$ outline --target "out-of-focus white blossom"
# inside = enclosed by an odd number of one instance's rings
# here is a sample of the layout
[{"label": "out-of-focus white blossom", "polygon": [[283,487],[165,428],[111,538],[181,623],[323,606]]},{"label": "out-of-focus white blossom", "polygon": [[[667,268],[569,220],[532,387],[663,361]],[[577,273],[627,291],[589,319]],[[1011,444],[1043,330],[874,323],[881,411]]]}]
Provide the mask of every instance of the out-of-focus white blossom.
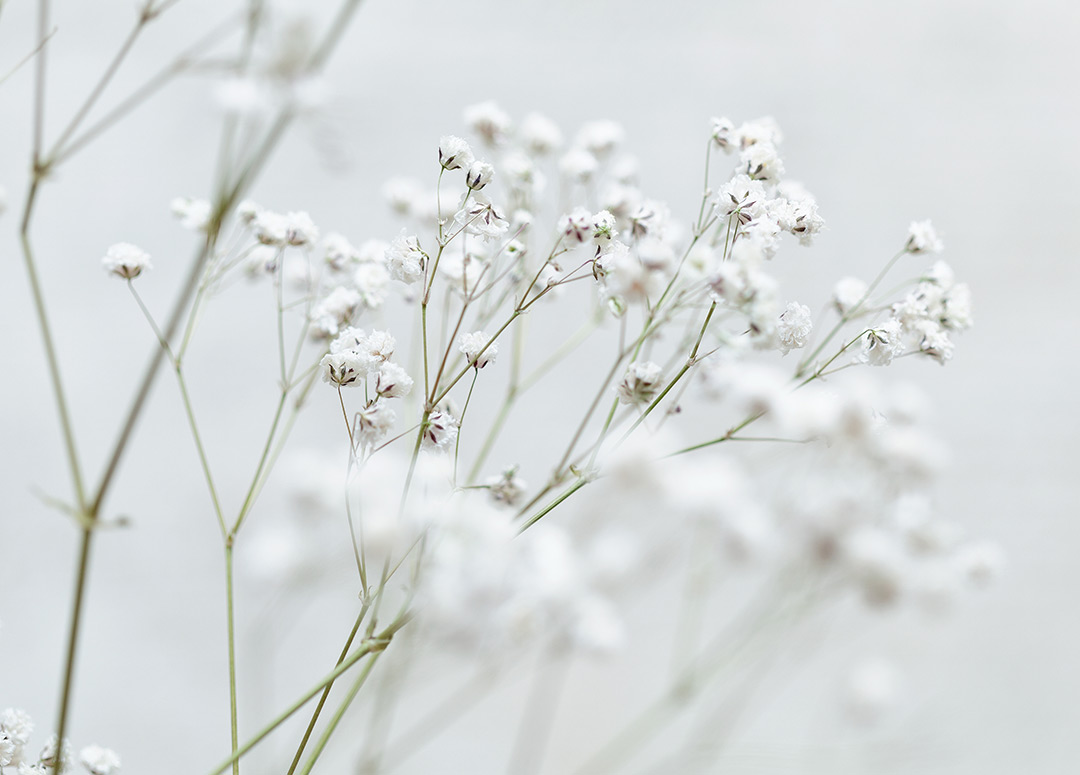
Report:
[{"label": "out-of-focus white blossom", "polygon": [[419,241],[416,236],[407,236],[404,232],[394,240],[385,251],[385,262],[391,278],[407,284],[417,283],[424,275],[424,269],[426,261],[426,255],[420,247]]},{"label": "out-of-focus white blossom", "polygon": [[911,254],[936,253],[941,252],[944,246],[930,220],[912,222],[909,228],[909,235],[904,249]]},{"label": "out-of-focus white blossom", "polygon": [[121,763],[119,756],[112,750],[96,745],[92,745],[83,748],[80,752],[79,757],[80,763],[93,775],[112,775],[120,769]]},{"label": "out-of-focus white blossom", "polygon": [[145,270],[152,268],[150,257],[145,251],[130,243],[118,243],[109,247],[102,260],[102,264],[106,271],[120,278],[130,280],[136,278]]},{"label": "out-of-focus white blossom", "polygon": [[790,350],[804,347],[813,329],[810,307],[791,301],[780,316],[776,329],[780,351],[786,355]]},{"label": "out-of-focus white blossom", "polygon": [[660,389],[662,378],[662,367],[654,362],[633,362],[628,365],[626,373],[616,390],[620,402],[630,404],[641,404],[650,402],[655,398]]}]

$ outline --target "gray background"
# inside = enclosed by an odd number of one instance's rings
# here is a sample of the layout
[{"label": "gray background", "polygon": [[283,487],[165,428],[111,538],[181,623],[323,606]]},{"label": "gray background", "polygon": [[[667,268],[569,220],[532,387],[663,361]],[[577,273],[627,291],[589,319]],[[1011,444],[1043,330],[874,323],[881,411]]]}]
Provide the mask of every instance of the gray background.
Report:
[{"label": "gray background", "polygon": [[[977,326],[960,340],[953,363],[903,371],[933,391],[937,428],[955,452],[951,470],[938,492],[939,508],[975,533],[999,540],[1009,553],[1009,573],[998,588],[939,623],[854,619],[810,669],[801,671],[745,729],[727,761],[730,772],[1067,773],[1076,769],[1080,697],[1078,586],[1076,349],[1080,149],[1076,46],[1080,8],[1067,2],[763,2],[423,3],[406,0],[364,6],[330,69],[336,97],[328,118],[298,126],[253,194],[274,209],[308,209],[318,223],[358,240],[397,233],[379,200],[379,187],[393,173],[422,174],[437,136],[461,129],[461,107],[493,97],[517,118],[535,108],[571,128],[588,119],[611,116],[624,124],[648,191],[684,214],[695,205],[703,133],[712,114],[743,120],[773,114],[784,129],[787,172],[815,192],[829,228],[813,251],[785,250],[785,283],[819,299],[842,273],[870,275],[895,248],[910,220],[931,217],[948,243],[945,257],[974,290]],[[220,549],[172,384],[162,379],[109,507],[135,517],[136,529],[103,534],[94,557],[72,738],[119,748],[130,772],[202,772],[227,749]],[[219,122],[205,80],[186,78],[62,169],[42,195],[34,234],[82,450],[92,476],[100,464],[152,341],[120,287],[104,281],[98,261],[104,247],[124,239],[154,254],[156,269],[143,288],[149,304],[163,310],[193,245],[167,213],[172,196],[206,192]],[[31,488],[67,493],[59,436],[14,233],[29,149],[30,69],[0,85],[0,181],[13,201],[0,222],[0,364],[0,493],[0,706],[25,706],[45,729],[56,700],[76,532],[34,498]],[[250,467],[273,399],[273,378],[240,387],[235,370],[251,342],[270,341],[272,319],[254,290],[209,315],[202,330],[229,332],[200,341],[192,379],[206,418],[207,442],[226,482],[237,482]],[[902,662],[912,702],[894,731],[907,743],[874,765],[847,733],[815,723],[839,667],[850,658],[880,651]],[[132,3],[56,3],[48,101],[50,137],[80,101],[123,38]],[[628,659],[577,680],[547,771],[563,772],[592,746],[596,696],[620,708],[638,694],[619,691],[649,663]],[[401,771],[486,771],[505,767],[504,713],[520,704],[520,695],[501,697],[428,760],[418,757]],[[183,0],[142,39],[105,103],[138,84],[227,9],[214,2]],[[319,597],[276,610],[265,592],[250,584],[242,589],[288,633],[327,633],[317,664],[326,665],[347,625],[349,600]],[[0,15],[0,71],[22,58],[33,40],[33,3],[9,0]],[[279,705],[322,671],[292,677],[286,651],[266,668],[279,684],[265,702]],[[317,441],[333,420],[317,406],[299,440]],[[243,727],[251,731],[273,706],[249,699]],[[255,611],[242,638],[258,640]]]}]

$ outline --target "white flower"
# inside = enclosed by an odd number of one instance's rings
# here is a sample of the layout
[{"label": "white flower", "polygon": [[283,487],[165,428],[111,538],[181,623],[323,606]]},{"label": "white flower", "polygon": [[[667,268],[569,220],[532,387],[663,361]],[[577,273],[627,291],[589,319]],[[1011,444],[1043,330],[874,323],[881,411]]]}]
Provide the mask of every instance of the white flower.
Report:
[{"label": "white flower", "polygon": [[747,223],[760,212],[767,198],[763,184],[759,181],[751,179],[747,174],[737,174],[720,189],[717,200],[718,213],[723,216],[730,216],[738,211],[742,223]]},{"label": "white flower", "polygon": [[486,241],[500,237],[508,231],[510,225],[503,215],[487,197],[481,194],[474,193],[470,201],[455,214],[455,222],[463,225],[468,233],[482,235]]},{"label": "white flower", "polygon": [[378,309],[384,303],[387,293],[386,289],[390,279],[389,273],[383,261],[363,263],[357,268],[353,276],[353,281],[365,307],[369,309]]},{"label": "white flower", "polygon": [[236,214],[240,221],[246,225],[250,226],[254,221],[262,209],[258,204],[251,200],[245,199],[240,202],[237,207]]},{"label": "white flower", "polygon": [[853,310],[862,300],[866,294],[868,287],[864,281],[854,277],[844,277],[834,287],[831,301],[841,315],[845,315]]},{"label": "white flower", "polygon": [[276,272],[281,254],[279,249],[269,245],[257,244],[251,247],[243,262],[243,271],[251,278],[256,278],[261,275],[272,275]]},{"label": "white flower", "polygon": [[388,398],[395,398],[407,396],[411,391],[414,383],[412,379],[402,367],[394,363],[386,362],[380,366],[376,375],[374,387],[376,393],[380,396]]},{"label": "white flower", "polygon": [[479,160],[475,160],[469,167],[466,174],[466,183],[468,187],[473,190],[478,190],[483,188],[493,179],[495,171],[493,166],[489,163]]},{"label": "white flower", "polygon": [[14,742],[7,733],[0,731],[0,767],[4,767],[11,764],[15,756],[16,746]]},{"label": "white flower", "polygon": [[542,156],[552,152],[560,147],[563,142],[563,137],[560,129],[554,121],[538,113],[531,113],[522,120],[519,131],[520,139],[527,150],[534,155]]},{"label": "white flower", "polygon": [[391,277],[409,285],[423,278],[426,256],[420,247],[417,236],[406,236],[403,232],[399,237],[395,238],[385,253],[385,261]]},{"label": "white flower", "polygon": [[178,218],[185,229],[198,232],[205,232],[210,222],[212,211],[212,204],[206,199],[179,197],[172,201],[170,207],[174,216]]},{"label": "white flower", "polygon": [[320,364],[323,374],[323,380],[329,384],[341,387],[355,386],[369,373],[373,366],[371,357],[354,350],[348,349],[337,352],[328,353],[321,359]]},{"label": "white flower", "polygon": [[559,161],[559,171],[567,179],[581,183],[588,182],[599,169],[599,164],[595,156],[587,150],[575,147],[562,156]]},{"label": "white flower", "polygon": [[425,192],[423,186],[413,178],[395,177],[387,181],[382,188],[382,193],[393,211],[401,215],[409,215],[414,214],[423,207],[421,203],[425,196]]},{"label": "white flower", "polygon": [[583,243],[590,239],[594,230],[592,213],[582,207],[577,207],[570,213],[564,215],[560,218],[558,228],[568,240],[572,242]]},{"label": "white flower", "polygon": [[359,262],[359,255],[355,247],[342,235],[335,232],[326,235],[323,241],[324,260],[334,271],[342,271],[350,264]]},{"label": "white flower", "polygon": [[595,215],[592,220],[593,230],[593,238],[598,244],[610,241],[619,233],[616,230],[616,218],[612,213],[606,210],[602,210]]},{"label": "white flower", "polygon": [[423,444],[425,449],[445,450],[452,446],[458,435],[458,421],[446,412],[437,411],[430,415],[424,427]]},{"label": "white flower", "polygon": [[306,211],[288,212],[285,217],[286,232],[285,239],[288,244],[294,246],[304,246],[313,244],[318,241],[319,231]]},{"label": "white flower", "polygon": [[511,117],[492,100],[467,107],[464,112],[464,120],[467,126],[481,138],[486,145],[493,146],[501,143],[511,128]]},{"label": "white flower", "polygon": [[152,268],[149,254],[134,245],[127,243],[118,243],[110,246],[102,260],[103,267],[110,273],[118,277],[129,280],[139,276],[144,270]]},{"label": "white flower", "polygon": [[355,442],[361,446],[370,446],[379,442],[392,428],[396,418],[394,412],[389,405],[381,401],[376,401],[363,409],[356,414],[353,433]]},{"label": "white flower", "polygon": [[783,138],[779,127],[774,119],[770,117],[762,117],[741,125],[736,132],[739,141],[740,147],[744,149],[759,143],[770,143],[775,146],[780,144]]},{"label": "white flower", "polygon": [[728,153],[732,151],[736,141],[734,124],[728,119],[724,117],[715,117],[711,119],[711,137],[718,147]]},{"label": "white flower", "polygon": [[616,389],[620,403],[635,404],[651,402],[659,392],[662,375],[662,367],[652,362],[631,362],[628,367],[623,379]]},{"label": "white flower", "polygon": [[65,738],[62,745],[58,746],[57,737],[54,733],[47,741],[45,746],[40,755],[40,763],[51,770],[61,772],[70,769],[72,758],[72,748],[69,740]]},{"label": "white flower", "polygon": [[760,141],[752,144],[742,151],[740,158],[740,164],[742,171],[752,179],[770,183],[777,183],[784,170],[783,164],[779,156],[776,147],[770,142]]},{"label": "white flower", "polygon": [[498,348],[496,341],[489,343],[490,339],[482,330],[476,332],[463,334],[459,339],[459,351],[465,355],[470,365],[477,369],[484,367],[495,360]]},{"label": "white flower", "polygon": [[0,715],[0,730],[4,733],[18,746],[23,746],[27,744],[34,729],[33,721],[25,711],[13,708],[7,708]]},{"label": "white flower", "polygon": [[485,482],[490,500],[495,504],[499,506],[513,507],[519,504],[527,489],[527,484],[524,480],[517,476],[518,466],[514,465],[507,468],[499,475],[488,478]]},{"label": "white flower", "polygon": [[80,753],[80,763],[93,775],[111,775],[121,767],[120,757],[112,750],[95,745],[91,745],[82,749]]},{"label": "white flower", "polygon": [[868,332],[864,339],[864,346],[861,359],[873,366],[881,366],[888,365],[896,357],[902,354],[904,350],[904,344],[902,338],[902,327],[899,321],[895,319],[890,319],[883,325]]},{"label": "white flower", "polygon": [[910,254],[935,253],[941,252],[944,246],[930,220],[912,222],[909,228],[909,235],[904,249]]},{"label": "white flower", "polygon": [[449,135],[441,138],[438,146],[439,160],[440,165],[446,170],[452,170],[470,166],[473,160],[473,155],[469,144],[460,137]]},{"label": "white flower", "polygon": [[780,351],[786,355],[790,350],[804,347],[813,329],[810,307],[791,301],[780,316],[776,328]]},{"label": "white flower", "polygon": [[347,324],[353,317],[359,308],[361,301],[360,295],[356,290],[342,286],[333,289],[311,312],[312,330],[312,335],[318,338],[329,338],[337,335],[341,327]]},{"label": "white flower", "polygon": [[251,227],[257,240],[263,244],[275,246],[287,245],[290,223],[287,217],[281,214],[266,210],[259,210],[255,215],[251,223]]},{"label": "white flower", "polygon": [[624,141],[625,131],[621,125],[611,120],[599,120],[587,123],[580,129],[575,139],[575,145],[586,149],[597,158],[604,158]]}]

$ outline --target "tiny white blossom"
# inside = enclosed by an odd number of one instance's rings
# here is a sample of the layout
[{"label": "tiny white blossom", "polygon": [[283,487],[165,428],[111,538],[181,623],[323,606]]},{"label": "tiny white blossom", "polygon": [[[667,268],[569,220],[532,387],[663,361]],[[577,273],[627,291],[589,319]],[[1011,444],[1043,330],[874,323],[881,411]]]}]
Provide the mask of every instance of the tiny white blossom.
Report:
[{"label": "tiny white blossom", "polygon": [[380,366],[375,378],[374,389],[378,395],[388,398],[395,398],[407,396],[411,391],[414,383],[412,379],[402,367],[394,363],[386,362]]},{"label": "tiny white blossom", "polygon": [[18,746],[23,746],[27,744],[34,729],[34,725],[30,716],[23,710],[12,708],[7,708],[0,715],[0,730],[4,733]]},{"label": "tiny white blossom", "polygon": [[80,763],[93,775],[111,775],[120,769],[121,763],[119,756],[112,750],[96,745],[92,745],[83,748],[80,753]]},{"label": "tiny white blossom", "polygon": [[770,142],[761,141],[751,145],[744,150],[740,157],[740,164],[743,172],[752,179],[770,183],[777,183],[784,171],[783,164],[774,145]]},{"label": "tiny white blossom", "polygon": [[567,179],[581,183],[588,182],[599,169],[599,164],[595,156],[587,150],[575,147],[562,156],[559,161],[559,172]]},{"label": "tiny white blossom", "polygon": [[464,121],[483,141],[489,147],[501,144],[511,128],[511,120],[509,115],[493,101],[488,101],[467,107],[464,112]]},{"label": "tiny white blossom", "polygon": [[730,120],[724,117],[715,117],[711,119],[711,137],[718,147],[727,153],[732,151],[736,142],[735,131],[735,126]]},{"label": "tiny white blossom", "polygon": [[343,350],[339,352],[327,353],[320,362],[323,380],[329,384],[341,387],[357,386],[359,381],[369,373],[373,365],[370,357],[354,350]]},{"label": "tiny white blossom", "polygon": [[460,137],[449,135],[441,138],[438,146],[439,162],[445,171],[468,167],[472,162],[474,158],[469,144]]},{"label": "tiny white blossom", "polygon": [[592,220],[593,232],[593,238],[598,244],[610,241],[618,234],[616,228],[616,218],[612,213],[606,210],[602,210],[595,215]]},{"label": "tiny white blossom", "polygon": [[355,417],[354,428],[354,439],[360,446],[368,446],[376,444],[383,439],[393,426],[396,418],[394,412],[389,405],[382,401],[376,401],[358,412]]},{"label": "tiny white blossom", "polygon": [[109,247],[102,261],[103,266],[109,273],[121,278],[129,280],[139,276],[144,270],[152,268],[150,257],[146,252],[136,246],[129,243],[118,243]]},{"label": "tiny white blossom", "polygon": [[517,476],[518,466],[514,465],[507,468],[499,475],[488,478],[484,483],[488,490],[489,497],[492,502],[499,506],[513,507],[518,505],[527,490],[528,485],[524,480]]},{"label": "tiny white blossom", "polygon": [[611,120],[599,120],[586,123],[579,131],[575,139],[575,145],[586,149],[597,158],[603,158],[607,156],[617,147],[622,144],[626,132],[621,125]]},{"label": "tiny white blossom", "polygon": [[446,450],[452,446],[458,435],[458,421],[446,412],[437,411],[430,415],[424,428],[423,445],[425,449]]},{"label": "tiny white blossom", "polygon": [[395,238],[385,253],[385,261],[391,277],[404,283],[411,284],[420,280],[423,276],[426,257],[420,247],[418,238],[414,236],[406,236],[403,232],[399,237]]},{"label": "tiny white blossom", "polygon": [[570,242],[583,243],[590,239],[594,230],[592,213],[582,207],[577,207],[571,212],[562,216],[559,221],[558,228]]},{"label": "tiny white blossom", "polygon": [[313,244],[319,240],[319,231],[306,211],[288,212],[285,217],[286,225],[285,239],[288,244],[294,246],[304,246]]},{"label": "tiny white blossom", "polygon": [[323,241],[324,260],[334,271],[342,271],[352,264],[360,262],[358,252],[344,235],[335,232],[326,235]]},{"label": "tiny white blossom", "polygon": [[810,307],[791,301],[780,316],[776,328],[781,353],[787,354],[790,350],[804,347],[813,329]]},{"label": "tiny white blossom", "polygon": [[478,190],[483,188],[493,179],[495,171],[493,166],[489,163],[479,160],[475,160],[469,167],[466,174],[466,183],[468,187],[473,190]]},{"label": "tiny white blossom", "polygon": [[941,252],[944,246],[930,220],[912,222],[909,228],[909,235],[904,249],[910,254],[936,253]]},{"label": "tiny white blossom", "polygon": [[208,200],[196,198],[178,197],[171,202],[170,208],[174,216],[180,221],[182,226],[190,231],[205,232],[209,225],[212,213],[212,205]]},{"label": "tiny white blossom", "polygon": [[838,281],[833,290],[832,297],[832,303],[840,314],[844,315],[855,309],[865,296],[868,288],[865,282],[856,277],[846,277]]},{"label": "tiny white blossom", "polygon": [[659,392],[662,375],[662,367],[652,362],[631,362],[628,367],[625,375],[616,389],[620,403],[635,404],[651,402]]},{"label": "tiny white blossom", "polygon": [[284,215],[267,210],[259,210],[255,215],[251,223],[256,239],[264,245],[281,246],[287,244],[288,240],[290,223],[288,218]]},{"label": "tiny white blossom", "polygon": [[540,156],[548,154],[559,148],[563,142],[563,137],[560,129],[554,121],[538,113],[531,113],[522,120],[519,131],[521,140],[527,150],[534,155]]},{"label": "tiny white blossom", "polygon": [[873,366],[881,366],[888,365],[895,358],[902,354],[904,350],[904,344],[902,338],[902,327],[899,321],[895,319],[890,319],[884,324],[868,332],[864,338],[864,345],[862,353],[862,360]]},{"label": "tiny white blossom", "polygon": [[465,355],[470,365],[477,369],[483,368],[490,363],[494,362],[498,349],[497,342],[491,342],[487,334],[482,331],[463,334],[459,339],[459,351]]}]

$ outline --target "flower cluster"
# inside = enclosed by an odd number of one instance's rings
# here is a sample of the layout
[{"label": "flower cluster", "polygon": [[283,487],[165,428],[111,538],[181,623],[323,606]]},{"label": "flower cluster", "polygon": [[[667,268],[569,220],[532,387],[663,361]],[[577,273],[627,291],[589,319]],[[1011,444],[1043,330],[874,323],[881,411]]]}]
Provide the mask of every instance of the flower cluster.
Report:
[{"label": "flower cluster", "polygon": [[[34,724],[29,715],[21,710],[9,708],[0,713],[0,770],[6,767],[15,767],[20,775],[35,775],[56,772],[71,772],[73,757],[70,743],[65,739],[63,746],[58,746],[56,736],[51,737],[36,758],[30,754],[28,747]],[[121,762],[119,756],[113,751],[95,744],[83,748],[79,754],[79,763],[91,775],[112,775],[120,770]]]}]

